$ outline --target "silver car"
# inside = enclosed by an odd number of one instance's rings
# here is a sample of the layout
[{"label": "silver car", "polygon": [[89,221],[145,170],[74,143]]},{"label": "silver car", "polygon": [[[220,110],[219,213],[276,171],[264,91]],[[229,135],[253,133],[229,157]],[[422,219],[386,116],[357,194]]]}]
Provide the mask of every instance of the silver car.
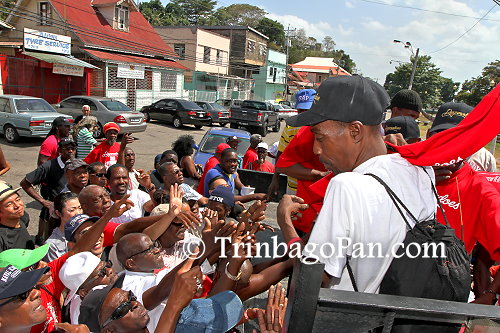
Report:
[{"label": "silver car", "polygon": [[59,103],[55,105],[56,110],[61,113],[69,115],[75,118],[82,115],[82,109],[83,105],[89,105],[91,110],[91,115],[95,116],[98,120],[98,129],[93,133],[94,137],[98,138],[103,136],[102,129],[103,125],[109,122],[114,122],[120,126],[120,133],[133,133],[145,131],[147,126],[146,121],[142,113],[134,111],[123,103],[117,100],[105,97],[83,96],[72,96],[63,100]]},{"label": "silver car", "polygon": [[[57,113],[51,105],[43,99],[35,97],[16,95],[0,95],[0,131],[4,136],[7,142],[12,143],[19,141],[20,137],[45,137],[50,130],[54,119],[63,115]],[[65,117],[72,120],[71,117]]]}]

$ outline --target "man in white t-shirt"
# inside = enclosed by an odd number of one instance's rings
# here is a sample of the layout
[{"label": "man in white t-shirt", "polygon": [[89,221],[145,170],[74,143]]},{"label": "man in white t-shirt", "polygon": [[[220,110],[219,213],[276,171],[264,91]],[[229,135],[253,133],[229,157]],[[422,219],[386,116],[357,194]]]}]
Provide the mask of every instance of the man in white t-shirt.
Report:
[{"label": "man in white t-shirt", "polygon": [[149,194],[141,190],[135,189],[128,191],[129,179],[128,171],[124,165],[116,164],[108,168],[106,176],[108,178],[108,182],[111,192],[110,196],[112,201],[111,204],[115,201],[121,199],[125,194],[130,194],[129,200],[133,202],[134,206],[119,217],[111,219],[111,222],[118,223],[126,223],[138,218],[143,217],[145,212],[149,212],[154,208],[154,204],[151,198],[154,188],[149,179],[149,184],[146,184],[145,188],[149,189]]},{"label": "man in white t-shirt", "polygon": [[[329,78],[319,88],[312,109],[286,121],[292,126],[309,125],[315,135],[314,152],[327,169],[335,174],[328,186],[324,200],[324,204],[302,253],[325,264],[323,286],[345,290],[354,290],[346,268],[346,258],[350,257],[349,261],[359,291],[376,293],[397,249],[397,243],[404,241],[407,230],[406,225],[383,186],[366,173],[377,175],[385,182],[420,221],[431,218],[435,213],[436,201],[431,187],[434,176],[431,168],[425,169],[412,165],[398,154],[387,155],[387,148],[380,134],[380,125],[383,113],[389,103],[389,97],[383,87],[372,81],[359,76]],[[287,196],[278,208],[278,221],[288,243],[298,237],[291,222],[292,201],[302,201],[294,197]],[[374,257],[369,257],[370,243],[380,248],[379,254],[377,248],[373,251]]]}]

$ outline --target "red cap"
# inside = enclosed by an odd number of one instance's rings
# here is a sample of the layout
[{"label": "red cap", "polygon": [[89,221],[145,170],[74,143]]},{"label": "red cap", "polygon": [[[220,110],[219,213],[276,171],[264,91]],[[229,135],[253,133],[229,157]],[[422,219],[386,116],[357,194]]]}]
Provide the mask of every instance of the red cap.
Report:
[{"label": "red cap", "polygon": [[215,152],[216,154],[218,153],[222,153],[222,151],[228,148],[232,148],[226,143],[222,143],[218,145]]},{"label": "red cap", "polygon": [[118,132],[120,132],[120,128],[116,123],[112,122],[109,122],[105,124],[103,128],[103,132],[106,133],[108,131],[113,129],[117,131]]}]

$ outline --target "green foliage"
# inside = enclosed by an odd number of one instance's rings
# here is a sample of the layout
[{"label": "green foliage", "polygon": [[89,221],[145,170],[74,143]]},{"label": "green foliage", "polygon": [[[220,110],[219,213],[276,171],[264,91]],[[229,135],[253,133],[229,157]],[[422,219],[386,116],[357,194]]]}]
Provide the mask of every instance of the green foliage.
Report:
[{"label": "green foliage", "polygon": [[282,24],[278,22],[265,17],[260,20],[260,21],[255,29],[269,37],[269,43],[273,43],[277,46],[284,46],[285,40],[285,35],[284,28]]},{"label": "green foliage", "polygon": [[484,67],[480,76],[471,79],[464,82],[460,91],[457,95],[456,98],[457,101],[463,102],[472,106],[476,106],[487,93],[500,82],[500,60],[495,60]]},{"label": "green foliage", "polygon": [[[15,6],[16,0],[3,0],[2,3],[2,7],[5,7],[2,9],[7,10],[8,8],[12,8]],[[5,20],[8,16],[9,14],[5,12],[1,11],[3,12],[0,12],[0,20]]]},{"label": "green foliage", "polygon": [[255,29],[263,18],[268,13],[259,7],[247,4],[234,4],[225,7],[221,7],[214,13],[217,18],[217,22],[221,25],[236,25],[249,26]]},{"label": "green foliage", "polygon": [[[424,107],[431,107],[433,108],[453,99],[454,89],[455,84],[452,80],[441,76],[442,71],[432,62],[430,56],[423,55],[418,57],[417,66],[412,89],[419,93],[423,103]],[[388,74],[384,85],[390,96],[394,96],[399,90],[408,88],[410,78],[412,70],[412,63],[403,63],[396,68],[394,72]],[[413,63],[414,58],[410,58]]]},{"label": "green foliage", "polygon": [[180,8],[190,24],[197,25],[203,25],[207,20],[207,18],[213,14],[215,6],[217,3],[217,1],[209,0],[172,0],[168,3],[179,7]]}]

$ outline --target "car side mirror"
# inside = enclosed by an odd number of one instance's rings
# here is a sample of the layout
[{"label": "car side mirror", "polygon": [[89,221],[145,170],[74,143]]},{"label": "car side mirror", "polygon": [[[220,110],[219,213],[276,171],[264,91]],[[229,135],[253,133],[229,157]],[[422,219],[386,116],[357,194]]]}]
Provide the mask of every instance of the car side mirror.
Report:
[{"label": "car side mirror", "polygon": [[197,144],[193,144],[193,148],[196,150],[199,150],[199,146]]},{"label": "car side mirror", "polygon": [[53,105],[57,108],[63,108],[63,106],[60,106],[62,105],[58,103],[58,104]]}]

